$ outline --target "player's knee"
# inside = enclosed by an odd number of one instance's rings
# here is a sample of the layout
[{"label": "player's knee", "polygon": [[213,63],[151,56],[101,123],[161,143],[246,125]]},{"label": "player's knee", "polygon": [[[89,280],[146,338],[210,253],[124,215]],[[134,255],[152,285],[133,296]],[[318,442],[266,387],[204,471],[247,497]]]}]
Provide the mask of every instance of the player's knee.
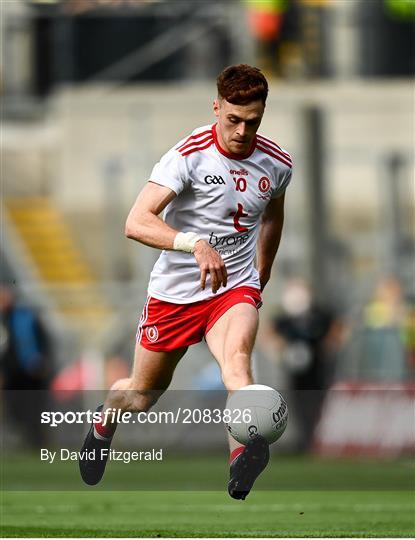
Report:
[{"label": "player's knee", "polygon": [[157,402],[162,393],[161,391],[152,391],[150,390],[146,391],[134,389],[130,383],[129,388],[122,390],[112,390],[110,395],[111,399],[111,406],[126,412],[146,412]]},{"label": "player's knee", "polygon": [[156,404],[163,392],[161,391],[154,391],[130,390],[130,403],[129,412],[146,412],[152,407]]}]

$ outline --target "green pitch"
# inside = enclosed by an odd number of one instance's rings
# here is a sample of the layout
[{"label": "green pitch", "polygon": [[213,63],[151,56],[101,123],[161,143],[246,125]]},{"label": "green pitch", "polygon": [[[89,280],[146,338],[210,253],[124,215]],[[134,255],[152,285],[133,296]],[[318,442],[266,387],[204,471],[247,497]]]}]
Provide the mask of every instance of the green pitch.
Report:
[{"label": "green pitch", "polygon": [[354,536],[365,537],[388,536],[392,537],[413,536],[415,532],[413,495],[402,492],[264,492],[252,492],[245,502],[231,500],[225,492],[99,492],[95,493],[63,492],[10,492],[4,495],[3,520],[3,536],[30,537],[192,537],[275,537],[280,536],[301,537]]},{"label": "green pitch", "polygon": [[[116,467],[111,464],[105,483],[93,488],[84,487],[80,484],[76,464],[60,464],[58,468],[44,468],[35,456],[16,457],[3,459],[2,481],[6,489],[2,493],[0,522],[3,536],[28,537],[300,537],[308,536],[313,537],[410,537],[415,535],[414,466],[412,462],[381,463],[369,462],[362,464],[294,458],[273,457],[271,467],[257,480],[257,487],[244,502],[232,500],[225,491],[227,466],[222,457],[175,458],[163,469],[164,479],[156,474],[158,469],[147,469],[137,464]],[[121,480],[127,489],[145,485],[146,491],[109,490],[111,478]],[[195,487],[203,476],[210,491],[197,491]],[[173,489],[180,478],[184,478],[189,491]],[[46,470],[54,473],[45,478],[43,487],[39,482]],[[152,476],[153,491],[146,489]],[[215,487],[220,481],[224,488],[219,491]]]}]

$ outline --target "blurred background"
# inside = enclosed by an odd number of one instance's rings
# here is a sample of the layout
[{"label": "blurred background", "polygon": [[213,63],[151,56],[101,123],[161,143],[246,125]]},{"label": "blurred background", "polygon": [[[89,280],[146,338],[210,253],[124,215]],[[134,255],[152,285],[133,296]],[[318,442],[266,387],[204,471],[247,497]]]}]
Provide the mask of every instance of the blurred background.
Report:
[{"label": "blurred background", "polygon": [[[217,73],[232,63],[250,63],[261,68],[270,81],[270,93],[261,132],[276,141],[294,156],[294,178],[287,192],[285,228],[273,276],[266,290],[254,361],[257,382],[277,387],[287,397],[291,416],[288,430],[274,451],[319,453],[323,455],[395,457],[415,452],[415,285],[414,142],[415,0],[218,0],[204,1],[76,0],[1,0],[1,226],[0,338],[2,402],[8,447],[24,448],[57,441],[55,432],[43,432],[38,412],[49,407],[97,406],[89,391],[105,389],[130,371],[136,328],[146,296],[147,278],[159,252],[124,238],[124,223],[129,210],[159,157],[194,128],[214,121],[212,110]],[[191,348],[177,369],[171,388],[199,390],[192,403],[198,407],[202,391],[223,390],[218,369],[204,343]],[[22,398],[22,391],[32,391],[30,400]],[[204,440],[202,428],[193,440]]]}]

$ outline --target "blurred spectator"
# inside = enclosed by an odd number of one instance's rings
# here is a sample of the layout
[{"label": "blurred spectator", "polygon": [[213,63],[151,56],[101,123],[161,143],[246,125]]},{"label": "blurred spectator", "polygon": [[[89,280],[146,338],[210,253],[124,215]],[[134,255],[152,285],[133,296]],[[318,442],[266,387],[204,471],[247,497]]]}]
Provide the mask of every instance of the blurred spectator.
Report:
[{"label": "blurred spectator", "polygon": [[415,48],[415,0],[373,0],[360,2],[359,7],[362,29],[360,42],[361,72],[363,76],[378,77],[403,77],[412,76],[415,72],[414,52]]},{"label": "blurred spectator", "polygon": [[40,421],[40,413],[45,407],[47,403],[48,386],[52,373],[52,366],[50,340],[45,329],[36,313],[29,307],[16,304],[11,291],[8,287],[0,285],[0,367],[1,385],[4,390],[5,403],[8,414],[14,424],[22,430],[25,440],[29,445],[36,446],[41,445],[44,439]]},{"label": "blurred spectator", "polygon": [[258,60],[264,70],[276,74],[280,72],[278,49],[280,42],[280,36],[285,14],[288,7],[288,0],[244,0],[247,7],[247,12],[248,26],[256,43]]},{"label": "blurred spectator", "polygon": [[248,26],[255,43],[258,63],[265,71],[281,77],[295,78],[307,76],[329,76],[327,43],[328,7],[332,5],[332,0],[244,0],[247,10]]},{"label": "blurred spectator", "polygon": [[313,300],[311,291],[307,283],[300,279],[293,279],[287,285],[282,296],[282,312],[274,318],[273,325],[277,334],[283,367],[286,373],[291,393],[291,409],[298,426],[299,434],[298,451],[306,451],[310,446],[314,428],[319,416],[321,404],[326,390],[331,383],[336,362],[338,349],[341,342],[341,326],[332,313],[327,309],[317,305]]},{"label": "blurred spectator", "polygon": [[403,327],[403,338],[405,345],[407,353],[408,363],[409,368],[411,377],[413,380],[415,377],[415,297],[411,297],[408,302],[408,307]]},{"label": "blurred spectator", "polygon": [[398,279],[393,276],[381,280],[376,287],[374,295],[372,299],[364,310],[364,316],[365,326],[369,328],[391,328],[400,326],[404,315],[404,308],[401,285]]},{"label": "blurred spectator", "polygon": [[394,275],[380,280],[375,289],[373,296],[363,310],[363,316],[358,322],[346,347],[344,360],[341,367],[341,379],[355,379],[373,382],[398,382],[407,379],[409,364],[406,358],[410,355],[411,331],[411,315],[403,296],[401,284]]}]

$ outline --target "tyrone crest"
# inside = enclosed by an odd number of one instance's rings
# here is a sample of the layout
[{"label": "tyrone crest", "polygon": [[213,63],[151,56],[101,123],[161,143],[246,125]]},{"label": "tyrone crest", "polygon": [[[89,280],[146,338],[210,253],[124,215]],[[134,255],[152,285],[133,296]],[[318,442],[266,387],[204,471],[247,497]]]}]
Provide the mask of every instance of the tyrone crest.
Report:
[{"label": "tyrone crest", "polygon": [[158,340],[159,335],[158,330],[156,326],[153,326],[146,328],[146,335],[149,341],[154,343],[155,342]]}]

